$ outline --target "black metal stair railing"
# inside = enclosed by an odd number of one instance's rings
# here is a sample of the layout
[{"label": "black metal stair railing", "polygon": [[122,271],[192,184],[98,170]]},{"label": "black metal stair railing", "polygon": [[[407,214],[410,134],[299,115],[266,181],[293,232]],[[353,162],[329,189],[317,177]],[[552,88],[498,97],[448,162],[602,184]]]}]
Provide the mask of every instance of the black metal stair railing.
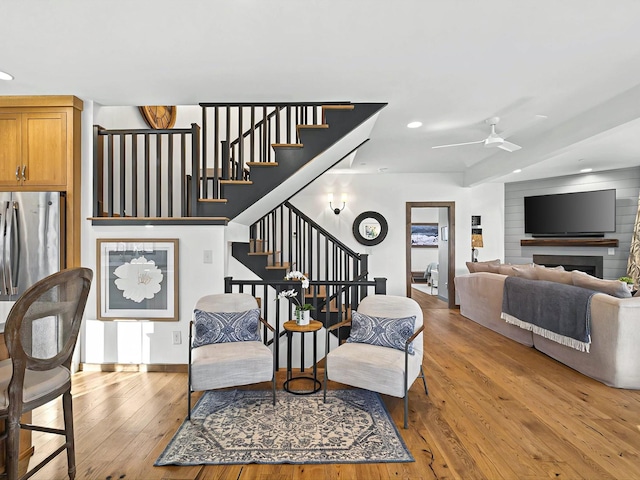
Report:
[{"label": "black metal stair railing", "polygon": [[250,226],[250,240],[249,255],[260,256],[266,259],[266,268],[272,270],[293,270],[300,271],[312,280],[353,281],[368,274],[367,255],[358,253],[354,251],[308,216],[287,201]]},{"label": "black metal stair railing", "polygon": [[[380,111],[386,104],[353,104],[349,102],[320,102],[286,103],[201,103],[203,134],[195,123],[188,129],[155,130],[151,129],[125,130],[109,130],[94,126],[94,203],[92,220],[94,224],[110,220],[125,224],[167,223],[224,224],[240,215],[268,194],[274,191],[273,202],[263,210],[259,208],[242,221],[250,222],[286,197],[278,189],[285,181]],[[354,145],[349,144],[347,150],[352,150]]]},{"label": "black metal stair railing", "polygon": [[193,164],[198,165],[200,148],[200,127],[194,123],[189,129],[144,129],[108,130],[96,125],[94,129],[94,194],[93,217],[157,218],[164,217],[174,218],[187,216],[187,191],[186,178]]},{"label": "black metal stair railing", "polygon": [[250,182],[251,167],[275,164],[272,145],[296,145],[299,141],[296,131],[300,125],[322,125],[324,121],[322,107],[330,105],[345,105],[350,102],[319,102],[287,103],[272,102],[268,103],[200,103],[202,110],[203,145],[200,169],[201,177],[192,179],[200,184],[192,187],[199,192],[199,199],[223,200],[221,184],[225,182]]},{"label": "black metal stair railing", "polygon": [[357,289],[367,281],[368,269],[368,256],[354,251],[290,203],[285,202],[251,226],[249,244],[235,242],[232,247],[232,255],[264,280],[278,286],[288,271],[299,271],[311,281],[310,287],[300,293],[299,303],[310,303],[319,314],[326,312],[331,318],[330,324],[334,324],[350,316],[350,299],[360,297],[363,292]]}]

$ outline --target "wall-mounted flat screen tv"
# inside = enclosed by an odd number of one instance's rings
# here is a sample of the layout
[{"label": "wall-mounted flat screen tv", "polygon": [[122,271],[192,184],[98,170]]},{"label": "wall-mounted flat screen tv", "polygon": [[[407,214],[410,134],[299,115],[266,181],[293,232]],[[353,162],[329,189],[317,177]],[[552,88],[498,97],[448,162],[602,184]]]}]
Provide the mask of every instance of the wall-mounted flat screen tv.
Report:
[{"label": "wall-mounted flat screen tv", "polygon": [[529,233],[535,236],[602,236],[607,232],[616,232],[616,189],[605,190],[524,197],[525,233]]}]

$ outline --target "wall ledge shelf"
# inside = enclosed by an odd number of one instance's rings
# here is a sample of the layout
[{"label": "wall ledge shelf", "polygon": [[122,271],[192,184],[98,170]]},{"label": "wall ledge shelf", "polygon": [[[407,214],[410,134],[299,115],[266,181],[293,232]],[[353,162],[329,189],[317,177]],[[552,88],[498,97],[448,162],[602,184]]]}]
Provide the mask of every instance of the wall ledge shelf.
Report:
[{"label": "wall ledge shelf", "polygon": [[533,238],[531,239],[522,239],[520,242],[521,246],[547,246],[570,247],[619,247],[619,240],[612,238]]}]

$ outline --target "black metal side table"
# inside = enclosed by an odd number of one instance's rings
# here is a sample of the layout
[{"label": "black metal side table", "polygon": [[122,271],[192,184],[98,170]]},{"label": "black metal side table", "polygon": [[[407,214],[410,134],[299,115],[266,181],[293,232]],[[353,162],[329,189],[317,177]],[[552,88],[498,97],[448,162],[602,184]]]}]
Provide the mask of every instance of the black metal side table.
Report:
[{"label": "black metal side table", "polygon": [[[321,322],[311,319],[308,325],[298,325],[295,320],[284,322],[283,327],[287,334],[287,379],[283,385],[284,390],[290,393],[300,395],[306,395],[318,392],[321,388],[322,384],[317,378],[317,331],[324,327]],[[309,332],[313,333],[313,376],[305,375],[293,376],[292,371],[292,336],[296,332],[301,334],[301,355],[300,370],[301,374],[305,374],[304,361],[304,334]],[[313,381],[313,388],[309,390],[291,390],[291,384],[298,381]]]}]

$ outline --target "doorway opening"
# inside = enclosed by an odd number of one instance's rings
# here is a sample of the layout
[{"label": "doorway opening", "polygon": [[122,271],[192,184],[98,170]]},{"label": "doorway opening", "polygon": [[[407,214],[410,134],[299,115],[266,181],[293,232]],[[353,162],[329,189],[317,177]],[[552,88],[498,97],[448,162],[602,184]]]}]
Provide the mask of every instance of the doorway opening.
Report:
[{"label": "doorway opening", "polygon": [[455,202],[406,202],[406,276],[407,296],[412,297],[412,282],[426,289],[426,293],[434,294],[447,303],[449,308],[455,308],[455,287],[454,283],[455,269]]}]

